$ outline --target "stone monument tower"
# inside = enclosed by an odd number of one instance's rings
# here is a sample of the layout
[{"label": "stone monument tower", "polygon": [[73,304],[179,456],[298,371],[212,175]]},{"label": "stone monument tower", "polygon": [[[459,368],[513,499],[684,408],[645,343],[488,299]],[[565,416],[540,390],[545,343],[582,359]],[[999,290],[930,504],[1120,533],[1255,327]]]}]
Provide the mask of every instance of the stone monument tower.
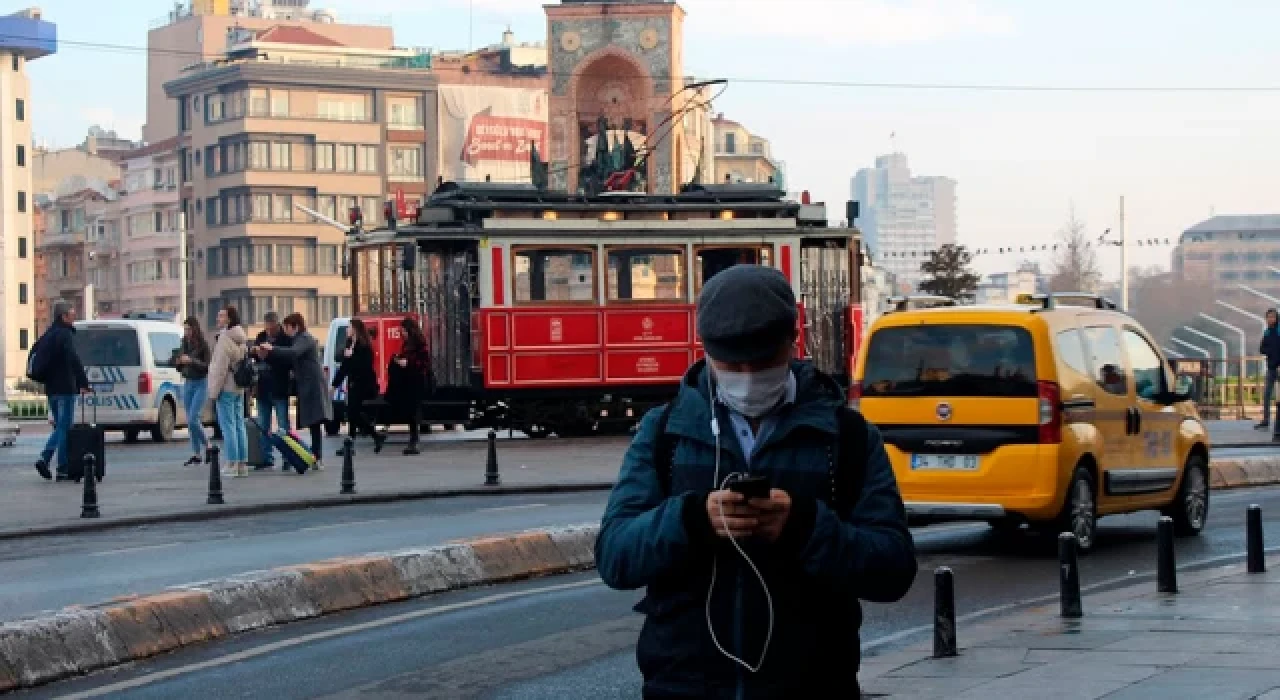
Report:
[{"label": "stone monument tower", "polygon": [[[655,194],[673,193],[693,175],[702,154],[710,150],[711,136],[699,135],[708,110],[689,106],[706,92],[697,88],[688,89],[682,69],[684,10],[675,2],[663,0],[561,0],[560,5],[547,5],[550,84],[549,115],[550,143],[548,183],[551,189],[578,192],[587,178],[599,177],[600,145],[609,144],[615,163],[630,159],[633,148],[636,162],[646,191]],[[599,136],[601,125],[607,125],[606,139]],[[631,148],[624,148],[623,138],[631,140]]]}]

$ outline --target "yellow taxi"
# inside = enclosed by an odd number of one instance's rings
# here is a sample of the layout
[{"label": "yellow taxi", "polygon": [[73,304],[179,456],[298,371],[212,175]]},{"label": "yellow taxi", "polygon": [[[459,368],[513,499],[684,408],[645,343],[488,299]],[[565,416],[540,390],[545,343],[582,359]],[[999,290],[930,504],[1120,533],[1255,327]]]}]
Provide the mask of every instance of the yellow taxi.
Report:
[{"label": "yellow taxi", "polygon": [[1173,518],[1179,535],[1196,535],[1203,529],[1209,508],[1209,437],[1191,400],[1188,383],[1177,384],[1155,342],[1137,322],[1101,296],[1056,294],[1023,296],[1015,306],[964,306],[933,296],[890,299],[893,310],[875,321],[860,352],[852,393],[862,413],[881,430],[910,518],[921,523],[954,520],[985,520],[998,529],[1034,528],[1073,532],[1083,552],[1094,547],[1099,516],[1157,508]]}]

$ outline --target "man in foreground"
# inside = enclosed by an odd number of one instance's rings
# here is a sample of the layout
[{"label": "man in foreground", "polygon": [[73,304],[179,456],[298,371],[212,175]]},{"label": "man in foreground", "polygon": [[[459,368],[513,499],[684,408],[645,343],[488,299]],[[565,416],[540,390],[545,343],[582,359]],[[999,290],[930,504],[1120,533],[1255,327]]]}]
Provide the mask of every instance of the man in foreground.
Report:
[{"label": "man in foreground", "polygon": [[808,363],[792,360],[797,320],[796,302],[789,283],[776,269],[744,265],[723,270],[705,285],[698,300],[697,325],[708,359],[690,367],[672,404],[645,416],[629,449],[605,513],[596,548],[597,571],[610,587],[648,590],[637,610],[647,616],[636,648],[646,698],[747,698],[858,697],[860,601],[895,602],[908,592],[918,568],[901,498],[878,431],[849,408],[839,386]]}]

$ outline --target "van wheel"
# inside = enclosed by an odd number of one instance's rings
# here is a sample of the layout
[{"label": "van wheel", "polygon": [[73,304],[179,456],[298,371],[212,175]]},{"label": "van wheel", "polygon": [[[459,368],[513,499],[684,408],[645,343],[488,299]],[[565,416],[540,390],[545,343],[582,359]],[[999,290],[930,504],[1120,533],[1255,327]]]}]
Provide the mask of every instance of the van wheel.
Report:
[{"label": "van wheel", "polygon": [[1175,534],[1179,536],[1197,536],[1203,529],[1207,521],[1210,502],[1210,492],[1206,466],[1204,457],[1194,454],[1189,456],[1184,467],[1184,474],[1177,496],[1171,504],[1162,510],[1162,514],[1171,517],[1174,522]]},{"label": "van wheel", "polygon": [[140,432],[138,429],[128,429],[123,431],[124,439],[124,443],[135,443],[138,441]]},{"label": "van wheel", "polygon": [[151,435],[154,442],[160,443],[164,443],[168,442],[172,439],[176,424],[176,408],[174,404],[171,400],[166,398],[162,403],[159,410],[157,424],[151,429]]},{"label": "van wheel", "polygon": [[1077,467],[1068,488],[1063,510],[1058,521],[1058,532],[1070,532],[1076,536],[1079,553],[1084,554],[1092,550],[1096,539],[1097,519],[1096,492],[1094,480],[1089,471],[1083,467]]}]

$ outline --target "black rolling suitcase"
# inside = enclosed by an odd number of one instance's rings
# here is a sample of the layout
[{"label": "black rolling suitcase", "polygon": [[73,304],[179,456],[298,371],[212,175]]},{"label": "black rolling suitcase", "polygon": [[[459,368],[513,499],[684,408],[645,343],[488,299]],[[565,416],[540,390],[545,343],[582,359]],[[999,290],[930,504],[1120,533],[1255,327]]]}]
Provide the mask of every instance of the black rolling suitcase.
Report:
[{"label": "black rolling suitcase", "polygon": [[96,413],[97,403],[95,399],[92,422],[85,422],[85,395],[80,396],[81,422],[71,426],[67,438],[67,472],[69,477],[79,484],[84,475],[84,458],[86,454],[94,454],[97,480],[101,482],[105,474],[105,430],[98,426]]}]

